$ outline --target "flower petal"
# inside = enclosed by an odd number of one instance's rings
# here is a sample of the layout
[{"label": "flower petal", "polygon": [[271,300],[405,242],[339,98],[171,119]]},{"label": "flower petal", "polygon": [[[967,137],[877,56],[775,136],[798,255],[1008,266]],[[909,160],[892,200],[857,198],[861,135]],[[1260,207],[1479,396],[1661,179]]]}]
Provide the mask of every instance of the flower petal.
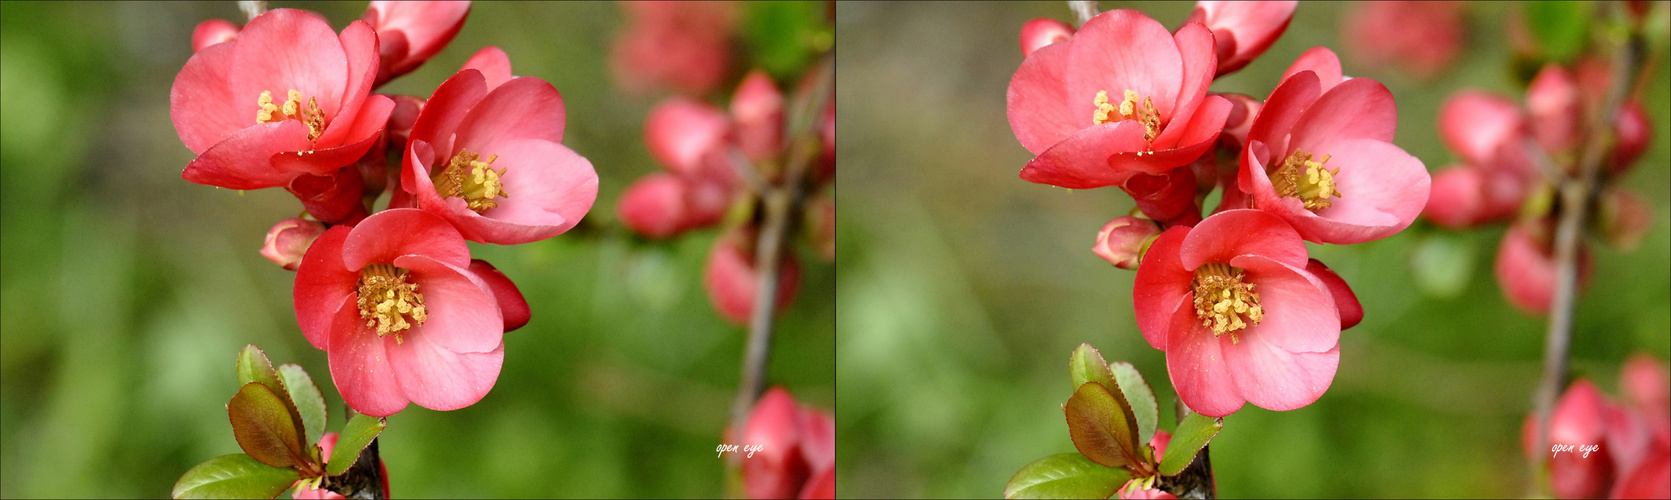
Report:
[{"label": "flower petal", "polygon": [[[1199,23],[1188,23],[1179,29],[1174,37],[1183,62],[1181,87],[1177,105],[1171,119],[1155,141],[1155,149],[1169,149],[1179,145],[1186,129],[1200,126],[1195,118],[1206,97],[1206,92],[1214,78],[1217,61],[1214,50],[1214,38],[1212,32]],[[1223,128],[1223,120],[1219,120],[1214,134]],[[1224,113],[1228,117],[1228,107]]]},{"label": "flower petal", "polygon": [[1472,165],[1488,165],[1492,163],[1500,146],[1520,136],[1525,130],[1525,120],[1516,103],[1506,98],[1476,90],[1463,90],[1454,94],[1445,101],[1440,110],[1439,129],[1441,139],[1465,162]]},{"label": "flower petal", "polygon": [[[506,245],[525,243],[545,239],[567,231],[579,222],[595,202],[598,186],[597,174],[587,160],[560,144],[536,139],[528,139],[510,142],[499,142],[494,148],[501,157],[494,165],[506,168],[506,174],[501,178],[507,195],[497,206],[478,215],[449,201],[450,218],[466,238],[473,241]],[[432,206],[430,198],[420,192],[425,208]]]},{"label": "flower petal", "polygon": [[1375,140],[1353,139],[1318,145],[1332,156],[1329,165],[1341,169],[1335,179],[1341,195],[1330,207],[1317,211],[1314,217],[1293,213],[1300,217],[1285,217],[1306,240],[1335,244],[1352,244],[1384,238],[1408,227],[1425,206],[1430,192],[1431,179],[1421,161],[1392,144]]},{"label": "flower petal", "polygon": [[1182,243],[1179,253],[1183,268],[1194,270],[1206,263],[1230,263],[1235,257],[1245,255],[1258,255],[1302,270],[1307,262],[1307,250],[1298,233],[1281,219],[1259,210],[1237,209],[1214,214],[1196,225]]},{"label": "flower petal", "polygon": [[1068,65],[1063,71],[1070,112],[1082,126],[1089,126],[1095,109],[1094,98],[1099,91],[1106,91],[1110,100],[1118,104],[1126,90],[1135,91],[1139,96],[1151,98],[1164,124],[1174,118],[1174,113],[1183,79],[1183,61],[1177,44],[1168,30],[1157,21],[1140,12],[1132,10],[1112,10],[1098,15],[1085,24],[1075,35],[1069,48]]},{"label": "flower petal", "polygon": [[423,336],[447,351],[462,353],[491,351],[502,343],[503,322],[497,303],[485,282],[466,268],[458,268],[421,255],[405,255],[395,259],[394,265],[411,271],[407,278],[417,285],[427,311],[427,319],[411,331],[411,337]]},{"label": "flower petal", "polygon": [[[424,141],[430,144],[435,155],[449,155],[453,154],[454,132],[467,114],[487,93],[485,79],[481,72],[465,68],[442,83],[426,102],[409,135],[409,149],[412,142]],[[436,163],[447,158],[422,158],[427,163]],[[403,173],[403,178],[410,173]]]},{"label": "flower petal", "polygon": [[531,311],[523,295],[513,282],[505,275],[489,263],[480,259],[472,259],[469,270],[477,275],[488,287],[497,302],[503,317],[503,331],[507,333],[520,328],[531,320]]},{"label": "flower petal", "polygon": [[1285,153],[1300,150],[1316,153],[1318,148],[1333,142],[1349,139],[1369,139],[1388,143],[1392,142],[1397,123],[1397,111],[1392,94],[1379,82],[1366,78],[1357,78],[1342,83],[1327,91],[1316,101],[1309,106],[1291,130],[1292,140]]},{"label": "flower petal", "polygon": [[1290,77],[1304,71],[1310,71],[1317,77],[1321,93],[1326,93],[1344,80],[1343,74],[1338,56],[1329,48],[1322,46],[1317,46],[1301,54],[1285,72],[1280,81],[1285,81]]},{"label": "flower petal", "polygon": [[1019,142],[1037,156],[1082,128],[1088,121],[1075,118],[1068,103],[1063,71],[1066,66],[1071,39],[1041,48],[1025,59],[1012,78],[1006,92],[1006,110],[1009,122]]},{"label": "flower petal", "polygon": [[1321,352],[1337,346],[1340,332],[1339,314],[1328,288],[1320,279],[1301,268],[1292,267],[1260,255],[1242,255],[1232,260],[1230,264],[1245,270],[1244,282],[1253,284],[1264,312],[1262,321],[1249,327],[1242,337],[1257,336],[1285,351],[1292,352]]},{"label": "flower petal", "polygon": [[242,107],[235,106],[229,83],[229,74],[232,62],[232,44],[223,44],[208,47],[191,56],[175,79],[170,92],[170,116],[178,134],[187,147],[196,154],[201,154],[225,138],[253,124],[255,115],[253,107],[247,116],[241,113]]},{"label": "flower petal", "polygon": [[346,88],[341,110],[327,126],[318,140],[318,145],[328,147],[363,140],[367,134],[364,130],[369,123],[375,130],[381,130],[386,122],[393,103],[389,102],[388,109],[382,111],[381,120],[360,118],[369,111],[376,115],[376,108],[366,109],[369,99],[389,99],[385,96],[371,96],[370,92],[379,68],[378,49],[378,38],[369,25],[360,21],[353,21],[342,32],[339,37],[347,61]]},{"label": "flower petal", "polygon": [[341,256],[342,245],[352,228],[346,226],[334,226],[315,240],[304,255],[298,268],[293,290],[293,304],[298,324],[304,335],[314,347],[324,350],[329,348],[330,331],[338,308],[343,306],[345,297],[352,304],[360,274],[357,269],[348,269],[343,266]]},{"label": "flower petal", "polygon": [[1360,323],[1364,315],[1364,309],[1345,280],[1317,259],[1310,259],[1305,270],[1311,273],[1319,279],[1327,288],[1339,312],[1341,330],[1349,329]]},{"label": "flower petal", "polygon": [[[390,364],[393,360],[386,350],[385,341],[359,317],[359,308],[346,305],[338,309],[332,323],[330,348],[327,353],[332,380],[348,405],[356,411],[369,416],[384,417],[400,412],[409,402],[396,379],[396,373]],[[391,335],[387,342],[391,345],[394,341]]]},{"label": "flower petal", "polygon": [[1170,167],[1157,167],[1146,162],[1113,157],[1121,152],[1142,151],[1146,146],[1143,139],[1144,129],[1141,124],[1129,120],[1088,127],[1077,132],[1053,146],[1028,163],[1020,172],[1020,177],[1030,182],[1053,185],[1073,189],[1089,189],[1123,184],[1128,178],[1137,173],[1162,174]]},{"label": "flower petal", "polygon": [[1266,410],[1285,411],[1300,408],[1315,402],[1331,385],[1339,363],[1339,345],[1323,352],[1292,353],[1281,349],[1260,334],[1238,335],[1239,342],[1233,344],[1228,335],[1218,339],[1238,393],[1249,402]]},{"label": "flower petal", "polygon": [[420,334],[409,337],[399,345],[388,339],[386,346],[401,390],[408,399],[422,407],[440,411],[448,411],[467,407],[481,400],[494,386],[503,365],[504,351],[502,344],[490,351],[477,353],[457,353],[446,350],[428,336]]},{"label": "flower petal", "polygon": [[[1168,348],[1166,357],[1168,372],[1179,397],[1191,410],[1207,416],[1222,417],[1238,411],[1245,402],[1232,379],[1231,372],[1221,348],[1221,341],[1197,319],[1194,307],[1178,307],[1173,313],[1166,344]],[[1193,301],[1194,293],[1185,295],[1185,300]],[[1227,334],[1224,345],[1228,345]]]},{"label": "flower petal", "polygon": [[1167,330],[1171,326],[1172,317],[1182,298],[1189,293],[1194,277],[1193,269],[1184,268],[1177,254],[1190,228],[1175,225],[1159,235],[1150,245],[1137,269],[1133,291],[1133,308],[1136,322],[1145,339],[1156,349],[1166,350]]},{"label": "flower petal", "polygon": [[314,97],[328,121],[336,119],[343,103],[348,81],[348,62],[341,40],[323,17],[311,12],[292,9],[273,9],[255,18],[241,32],[233,48],[233,65],[229,76],[233,102],[244,116],[255,118],[258,109],[257,100],[263,91],[270,91],[275,104],[283,105],[289,90],[298,90],[304,98]]},{"label": "flower petal", "polygon": [[[307,127],[298,121],[286,120],[282,122],[254,125],[234,133],[213,146],[188,164],[181,174],[184,179],[194,183],[243,190],[287,186],[295,176],[305,173],[325,175],[334,169],[326,168],[310,171],[281,170],[272,163],[273,156],[286,152],[307,150],[310,146],[306,138]],[[286,164],[291,168],[299,166],[315,167],[309,165]]]},{"label": "flower petal", "polygon": [[1255,141],[1264,143],[1273,151],[1282,152],[1287,151],[1286,147],[1290,130],[1301,117],[1306,109],[1319,98],[1320,92],[1319,80],[1316,74],[1308,71],[1303,71],[1283,80],[1268,98],[1256,117],[1248,135],[1249,144]]},{"label": "flower petal", "polygon": [[[535,77],[514,78],[493,89],[480,102],[476,103],[458,127],[454,150],[461,148],[477,151],[494,150],[496,144],[523,139],[540,139],[556,143],[561,143],[565,124],[564,104],[560,94],[550,83]],[[432,101],[425,110],[435,107]]]},{"label": "flower petal", "polygon": [[[378,140],[383,127],[394,107],[394,102],[385,95],[372,95],[357,113],[356,124],[342,126],[344,140],[350,142],[334,147],[310,150],[286,151],[272,156],[271,162],[279,171],[312,173],[322,171],[327,172],[353,163],[361,158]],[[316,144],[325,144],[323,139]],[[299,123],[291,120],[286,123]]]},{"label": "flower petal", "polygon": [[506,53],[501,49],[495,46],[487,46],[478,51],[465,62],[461,69],[474,69],[480,71],[485,78],[486,89],[490,92],[513,78],[511,64]]},{"label": "flower petal", "polygon": [[456,230],[442,218],[417,209],[390,209],[373,214],[358,224],[344,242],[342,258],[346,268],[358,270],[371,263],[391,263],[402,255],[422,255],[459,268],[467,268],[470,260],[468,246]]}]

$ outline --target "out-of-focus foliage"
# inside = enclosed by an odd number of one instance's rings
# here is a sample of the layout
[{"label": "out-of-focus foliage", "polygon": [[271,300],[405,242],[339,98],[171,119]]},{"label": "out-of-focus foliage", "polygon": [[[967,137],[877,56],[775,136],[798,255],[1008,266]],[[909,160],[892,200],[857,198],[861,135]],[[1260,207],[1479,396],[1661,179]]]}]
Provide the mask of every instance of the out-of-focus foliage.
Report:
[{"label": "out-of-focus foliage", "polygon": [[[1022,23],[1033,18],[1073,19],[1064,3],[974,4],[937,2],[909,4],[840,3],[837,8],[841,134],[838,221],[838,488],[845,497],[995,497],[1014,473],[1038,457],[1073,452],[1059,405],[1072,393],[1060,376],[1074,346],[1090,341],[1109,361],[1130,360],[1156,389],[1162,429],[1173,430],[1173,399],[1163,355],[1143,341],[1132,317],[1132,272],[1116,269],[1089,251],[1100,226],[1132,209],[1130,198],[1114,189],[1071,191],[1021,181],[1016,174],[1031,156],[1014,138],[1005,116],[1005,88],[1022,59],[1015,42]],[[1444,234],[1438,248],[1422,245],[1440,230],[1422,222],[1378,243],[1309,248],[1354,287],[1367,315],[1361,325],[1342,333],[1340,371],[1321,400],[1297,411],[1273,412],[1249,406],[1229,417],[1210,447],[1220,494],[1227,497],[1499,497],[1524,495],[1528,482],[1518,434],[1540,372],[1545,322],[1510,308],[1500,294],[1490,266],[1503,228]],[[1597,247],[1591,289],[1579,299],[1572,363],[1575,374],[1612,382],[1625,355],[1642,349],[1664,360],[1671,350],[1671,149],[1666,50],[1662,44],[1652,53],[1661,74],[1647,85],[1644,104],[1657,130],[1648,154],[1624,180],[1654,205],[1654,226],[1638,251],[1625,254]],[[1389,86],[1400,108],[1396,143],[1436,170],[1456,161],[1438,140],[1435,121],[1441,102],[1459,87],[1475,87],[1518,97],[1504,24],[1513,4],[1468,5],[1468,42],[1458,63],[1428,82],[1357,63],[1341,46],[1340,20],[1350,4],[1302,3],[1286,33],[1259,61],[1214,83],[1213,90],[1264,97],[1298,54],[1320,44],[1338,49],[1348,75],[1373,77]],[[1173,28],[1186,18],[1193,4],[1101,2],[1101,9],[1138,8]],[[1412,274],[1412,261],[1436,262],[1460,279]]]},{"label": "out-of-focus foliage", "polygon": [[[270,225],[301,210],[284,190],[238,192],[191,184],[179,177],[190,156],[169,122],[169,87],[188,57],[195,23],[215,17],[244,22],[234,1],[208,3],[0,3],[0,91],[3,244],[0,258],[0,497],[161,497],[189,467],[215,456],[238,452],[224,405],[238,389],[231,364],[242,345],[256,343],[277,363],[298,362],[318,377],[335,433],[346,419],[322,352],[310,347],[296,327],[290,296],[294,275],[257,254]],[[382,92],[427,95],[480,47],[496,44],[508,52],[517,74],[545,78],[564,94],[569,119],[564,143],[591,160],[601,177],[599,201],[578,230],[543,242],[512,247],[472,244],[472,250],[516,281],[533,309],[532,323],[506,336],[506,364],[494,391],[473,407],[447,413],[413,407],[391,418],[379,443],[394,495],[410,497],[543,496],[713,497],[723,494],[723,462],[715,456],[738,377],[744,334],[713,313],[699,281],[703,262],[717,230],[659,245],[632,238],[614,220],[615,199],[630,180],[659,168],[642,145],[643,120],[654,100],[625,97],[612,88],[607,67],[608,44],[623,22],[619,6],[609,3],[479,3],[453,43],[423,67],[383,88]],[[768,377],[811,405],[833,407],[834,284],[832,268],[807,253],[799,298],[781,320]],[[322,12],[338,29],[361,16],[365,3],[270,2]]]}]

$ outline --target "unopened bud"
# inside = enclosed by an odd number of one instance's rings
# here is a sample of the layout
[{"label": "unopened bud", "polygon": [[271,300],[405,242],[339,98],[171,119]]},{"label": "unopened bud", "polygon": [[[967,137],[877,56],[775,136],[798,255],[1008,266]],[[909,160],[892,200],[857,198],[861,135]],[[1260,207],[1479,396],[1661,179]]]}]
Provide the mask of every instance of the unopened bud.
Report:
[{"label": "unopened bud", "polygon": [[283,220],[274,225],[266,235],[264,246],[260,251],[262,255],[287,270],[295,270],[313,241],[327,231],[323,223],[297,218]]},{"label": "unopened bud", "polygon": [[1115,266],[1124,269],[1133,270],[1137,269],[1142,251],[1152,239],[1162,233],[1158,224],[1154,221],[1133,216],[1122,216],[1109,221],[1098,234],[1096,243],[1093,247],[1092,251]]}]

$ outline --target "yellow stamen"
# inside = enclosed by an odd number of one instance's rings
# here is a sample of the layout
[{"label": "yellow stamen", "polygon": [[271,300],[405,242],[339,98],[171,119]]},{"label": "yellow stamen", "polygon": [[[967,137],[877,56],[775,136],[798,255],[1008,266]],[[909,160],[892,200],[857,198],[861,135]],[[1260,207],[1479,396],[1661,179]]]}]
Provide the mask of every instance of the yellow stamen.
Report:
[{"label": "yellow stamen", "polygon": [[386,264],[370,264],[362,270],[357,292],[360,317],[367,320],[366,326],[375,329],[379,337],[393,333],[398,344],[403,342],[400,332],[423,324],[427,317],[427,310],[423,304],[423,295],[417,292],[418,284],[405,281],[409,271]]},{"label": "yellow stamen", "polygon": [[1160,119],[1158,111],[1154,108],[1152,99],[1148,97],[1140,97],[1135,91],[1125,90],[1123,100],[1116,106],[1109,99],[1106,91],[1099,91],[1094,99],[1095,108],[1093,115],[1093,124],[1101,124],[1126,120],[1136,120],[1145,126],[1145,141],[1152,143],[1159,134],[1160,126]]},{"label": "yellow stamen", "polygon": [[1203,320],[1203,325],[1211,329],[1216,337],[1229,332],[1233,343],[1240,343],[1234,332],[1261,323],[1264,312],[1259,302],[1259,295],[1253,292],[1255,284],[1242,282],[1244,272],[1240,269],[1221,263],[1209,263],[1197,268],[1192,286],[1195,295],[1193,303],[1198,317]]},{"label": "yellow stamen", "polygon": [[312,142],[317,140],[324,130],[325,124],[322,110],[318,107],[316,99],[312,97],[307,98],[307,109],[302,109],[303,95],[298,91],[293,89],[288,91],[287,99],[282,106],[274,104],[272,96],[270,91],[263,91],[258,99],[257,123],[266,123],[294,119],[300,121],[309,128],[308,140]]},{"label": "yellow stamen", "polygon": [[1338,198],[1343,196],[1335,179],[1341,169],[1329,170],[1323,166],[1332,156],[1324,155],[1319,161],[1312,161],[1312,154],[1304,151],[1294,151],[1270,176],[1271,182],[1278,195],[1286,197],[1294,197],[1303,200],[1305,208],[1314,212],[1332,206],[1331,197]]},{"label": "yellow stamen", "polygon": [[458,154],[452,157],[447,166],[435,173],[432,178],[438,193],[443,197],[458,197],[466,200],[468,208],[478,213],[484,212],[497,206],[496,198],[508,197],[501,178],[509,168],[494,169],[490,166],[497,159],[497,155],[489,155],[486,161],[477,161],[479,154],[462,149]]}]

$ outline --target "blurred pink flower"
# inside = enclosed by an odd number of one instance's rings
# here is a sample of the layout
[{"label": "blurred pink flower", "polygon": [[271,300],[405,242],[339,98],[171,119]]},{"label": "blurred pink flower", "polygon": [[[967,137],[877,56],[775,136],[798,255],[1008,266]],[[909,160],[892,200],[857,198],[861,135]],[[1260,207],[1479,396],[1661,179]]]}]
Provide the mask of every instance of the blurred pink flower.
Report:
[{"label": "blurred pink flower", "polygon": [[194,29],[192,37],[193,53],[198,52],[210,46],[235,39],[241,29],[235,24],[222,19],[209,19],[198,24]]},{"label": "blurred pink flower", "polygon": [[1465,6],[1462,2],[1438,1],[1374,1],[1359,3],[1345,18],[1341,28],[1343,41],[1364,67],[1377,68],[1394,65],[1419,80],[1432,78],[1449,67],[1460,53],[1465,37],[1463,17]]},{"label": "blurred pink flower", "polygon": [[1021,29],[1019,38],[1021,50],[1024,58],[1031,55],[1040,48],[1054,43],[1071,39],[1074,33],[1073,28],[1068,24],[1049,18],[1037,18],[1024,23]]},{"label": "blurred pink flower", "polygon": [[730,2],[699,2],[648,1],[620,3],[628,19],[626,29],[616,38],[610,54],[610,65],[618,86],[628,94],[645,94],[662,88],[689,95],[701,95],[716,90],[732,67],[732,34],[737,16],[737,6]]},{"label": "blurred pink flower", "polygon": [[[725,319],[737,325],[748,325],[753,311],[758,281],[752,229],[740,228],[726,233],[717,239],[709,254],[704,271],[704,284],[714,308]],[[799,264],[792,252],[785,252],[778,277],[776,311],[783,311],[793,300],[799,280]]]},{"label": "blurred pink flower", "polygon": [[1607,432],[1606,419],[1611,405],[1588,380],[1578,379],[1562,394],[1552,412],[1549,439],[1550,446],[1565,445],[1572,447],[1557,454],[1550,449],[1535,449],[1540,424],[1535,414],[1527,416],[1523,427],[1523,442],[1527,455],[1545,454],[1550,472],[1550,483],[1555,495],[1560,498],[1597,498],[1605,495],[1611,483],[1614,472],[1614,464],[1609,451],[1602,450],[1584,455],[1579,446],[1600,446],[1605,443]]},{"label": "blurred pink flower", "polygon": [[[1513,305],[1526,312],[1539,315],[1547,313],[1551,305],[1556,272],[1552,245],[1547,237],[1534,237],[1532,224],[1514,224],[1504,235],[1495,261],[1495,275],[1505,298]],[[1587,286],[1590,268],[1590,259],[1587,251],[1581,243],[1579,250],[1577,283],[1580,290]]]},{"label": "blurred pink flower", "polygon": [[744,423],[743,439],[738,444],[742,446],[763,446],[753,456],[742,458],[742,472],[747,498],[833,498],[834,446],[834,419],[829,413],[818,408],[798,404],[783,387],[772,387],[758,400]]},{"label": "blurred pink flower", "polygon": [[1152,346],[1166,352],[1168,371],[1183,403],[1203,415],[1221,417],[1238,411],[1246,401],[1277,412],[1299,408],[1316,401],[1328,389],[1338,366],[1341,317],[1329,286],[1310,271],[1305,244],[1290,226],[1270,213],[1243,209],[1216,213],[1193,227],[1172,226],[1151,244],[1137,273],[1133,294],[1136,318],[1140,331]]}]

